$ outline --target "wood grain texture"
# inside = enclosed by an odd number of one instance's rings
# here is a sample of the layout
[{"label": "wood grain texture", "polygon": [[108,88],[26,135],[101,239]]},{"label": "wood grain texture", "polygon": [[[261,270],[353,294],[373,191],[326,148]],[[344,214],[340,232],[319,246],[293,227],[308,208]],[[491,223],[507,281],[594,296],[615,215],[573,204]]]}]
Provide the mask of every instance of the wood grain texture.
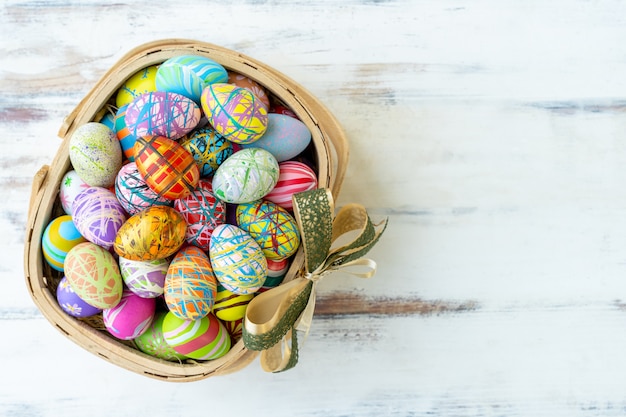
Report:
[{"label": "wood grain texture", "polygon": [[[621,416],[625,414],[626,288],[626,145],[626,4],[617,0],[542,2],[368,0],[330,1],[225,1],[174,6],[168,1],[7,1],[0,3],[0,90],[0,231],[4,249],[0,255],[0,331],[12,340],[0,346],[0,367],[6,376],[0,384],[0,415],[41,416],[108,416],[112,412],[158,416],[202,413],[267,416]],[[323,101],[343,125],[351,144],[351,158],[338,206],[354,201],[366,206],[375,220],[388,216],[391,222],[381,242],[368,254],[379,263],[376,277],[366,280],[340,275],[321,281],[315,319],[296,368],[284,374],[263,374],[256,361],[240,373],[189,384],[163,384],[120,369],[73,345],[38,313],[23,286],[22,247],[31,180],[40,167],[50,162],[59,144],[56,133],[64,118],[105,71],[129,49],[147,41],[171,37],[194,38],[231,48],[264,62],[296,80]],[[227,402],[220,399],[239,398],[244,392],[248,400]]]}]

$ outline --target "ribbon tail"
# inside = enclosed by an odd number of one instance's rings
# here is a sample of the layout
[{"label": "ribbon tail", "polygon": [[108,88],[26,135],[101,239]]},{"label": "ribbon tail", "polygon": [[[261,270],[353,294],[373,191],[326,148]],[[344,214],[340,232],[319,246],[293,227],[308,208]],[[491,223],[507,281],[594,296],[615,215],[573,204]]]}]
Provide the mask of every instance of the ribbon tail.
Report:
[{"label": "ribbon tail", "polygon": [[291,328],[284,337],[280,341],[270,348],[261,352],[260,359],[260,363],[263,370],[267,372],[278,373],[288,370],[294,367],[298,361],[298,345],[297,332]]},{"label": "ribbon tail", "polygon": [[315,282],[311,290],[308,302],[300,317],[296,323],[295,330],[300,331],[304,333],[302,343],[304,343],[308,337],[312,324],[315,307],[316,299],[316,287]]}]

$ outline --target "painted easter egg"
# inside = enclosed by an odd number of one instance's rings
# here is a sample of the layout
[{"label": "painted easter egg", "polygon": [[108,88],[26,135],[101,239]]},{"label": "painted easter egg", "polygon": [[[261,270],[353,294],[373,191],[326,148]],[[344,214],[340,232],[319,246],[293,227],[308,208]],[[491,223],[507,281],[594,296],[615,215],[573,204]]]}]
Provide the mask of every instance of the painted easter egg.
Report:
[{"label": "painted easter egg", "polygon": [[207,57],[195,55],[182,55],[167,59],[159,68],[156,75],[156,85],[158,90],[177,93],[187,97],[199,104],[202,92],[207,85],[214,83],[223,83],[228,81],[228,75],[226,69],[219,63]]},{"label": "painted easter egg", "polygon": [[253,93],[246,89],[231,84],[221,83],[208,85],[204,90],[201,97],[202,108],[209,122],[220,135],[235,143],[251,143],[259,139],[266,132],[268,121],[267,110],[260,100],[255,97]]},{"label": "painted easter egg", "polygon": [[150,261],[137,261],[119,257],[119,265],[122,278],[128,289],[141,297],[148,298],[154,298],[163,294],[165,280],[169,264],[168,259],[158,259]]},{"label": "painted easter egg", "polygon": [[220,165],[230,156],[234,153],[233,144],[220,135],[210,126],[206,126],[195,130],[181,139],[179,143],[185,149],[192,155],[199,168],[201,177],[208,177],[212,176]]},{"label": "painted easter egg", "polygon": [[63,277],[60,281],[57,287],[56,294],[57,300],[62,310],[69,315],[75,317],[91,317],[101,312],[102,310],[96,307],[91,306],[79,297],[74,291],[65,277]]},{"label": "painted easter egg", "polygon": [[141,95],[145,93],[156,91],[156,85],[155,81],[158,65],[153,65],[140,70],[127,79],[117,92],[116,97],[116,106],[119,108],[128,104]]},{"label": "painted easter egg", "polygon": [[178,139],[191,131],[198,125],[201,115],[200,109],[194,101],[180,94],[158,91],[141,95],[128,105],[126,110],[125,121],[131,135],[137,138],[150,135],[163,136],[173,139]]},{"label": "painted easter egg", "polygon": [[69,158],[74,169],[85,182],[92,186],[110,187],[114,182],[115,177],[122,165],[122,153],[120,145],[115,133],[109,128],[102,123],[92,122],[88,122],[78,127],[72,134],[69,141]]},{"label": "painted easter egg", "polygon": [[180,213],[187,223],[186,242],[208,251],[211,234],[214,229],[217,225],[225,223],[226,211],[226,204],[220,200],[212,192],[211,181],[200,180],[197,188],[190,195],[174,201],[174,208]]},{"label": "painted easter egg", "polygon": [[304,123],[299,120],[286,115],[271,113],[268,116],[268,128],[264,135],[258,140],[251,144],[242,144],[241,147],[258,147],[268,151],[280,162],[286,161],[293,158],[303,152],[311,142],[311,133]]},{"label": "painted easter egg", "polygon": [[254,297],[254,294],[236,294],[228,290],[220,284],[217,288],[216,299],[213,308],[213,314],[222,321],[234,321],[243,318],[248,304]]},{"label": "painted easter egg", "polygon": [[175,351],[190,358],[198,360],[211,360],[219,358],[225,355],[231,349],[231,340],[227,330],[221,322],[211,313],[204,317],[196,320],[188,320],[177,317],[172,312],[168,312],[163,321],[163,334],[166,341]]},{"label": "painted easter egg", "polygon": [[107,111],[98,122],[103,124],[112,130],[115,131],[115,114],[112,113]]},{"label": "painted easter egg", "polygon": [[78,244],[87,241],[76,228],[70,215],[62,215],[52,220],[47,226],[42,236],[42,250],[44,258],[51,267],[58,271],[63,271],[65,259],[69,251]]},{"label": "painted easter egg", "polygon": [[95,307],[102,309],[113,307],[118,304],[122,296],[123,284],[118,265],[112,254],[105,249],[91,242],[83,242],[72,248],[67,255],[65,263],[65,275],[74,292],[87,303]]},{"label": "painted easter egg", "polygon": [[154,298],[143,298],[134,293],[129,290],[124,290],[120,301],[116,306],[103,310],[102,316],[105,327],[109,333],[121,340],[129,340],[134,339],[146,331],[152,322],[156,307],[156,303]]},{"label": "painted easter egg", "polygon": [[285,115],[299,120],[298,116],[289,108],[281,104],[273,104],[270,108],[269,112],[273,113]]},{"label": "painted easter egg", "polygon": [[242,337],[243,328],[243,324],[244,318],[233,321],[222,321],[223,325],[231,336],[232,340],[237,341]]},{"label": "painted easter egg", "polygon": [[209,253],[212,266],[217,279],[225,288],[237,294],[248,294],[256,292],[263,284],[267,274],[267,261],[261,249],[254,239],[246,232],[236,226],[225,224],[216,227],[213,232],[210,244]]},{"label": "painted easter egg", "polygon": [[278,261],[267,259],[268,267],[268,271],[266,279],[262,287],[258,290],[258,294],[268,290],[278,286],[281,284],[285,277],[290,265],[289,259],[276,260]]},{"label": "painted easter egg", "polygon": [[200,178],[199,170],[192,155],[175,141],[162,136],[148,136],[138,138],[134,148],[137,168],[150,188],[162,197],[173,200],[190,194],[196,187]]},{"label": "painted easter egg", "polygon": [[128,104],[126,104],[118,109],[116,113],[115,122],[115,132],[118,139],[124,156],[130,161],[134,161],[134,145],[137,138],[131,133],[126,124],[125,117]]},{"label": "painted easter egg", "polygon": [[270,105],[269,97],[264,87],[248,77],[233,71],[228,71],[228,83],[235,85],[239,87],[245,88],[253,93],[257,99],[258,99],[265,105],[266,109],[269,109]]},{"label": "painted easter egg", "polygon": [[157,259],[163,259],[177,252],[184,242],[187,226],[181,215],[173,208],[166,206],[152,206],[130,217],[119,230],[113,247],[118,256],[133,260],[149,261]]},{"label": "painted easter egg", "polygon": [[314,171],[307,165],[301,162],[295,161],[287,161],[279,163],[279,168],[280,172],[276,186],[267,194],[263,198],[276,204],[288,210],[293,210],[292,196],[298,193],[314,189],[318,187],[317,177]]},{"label": "painted easter egg", "polygon": [[70,215],[72,214],[72,207],[75,197],[81,192],[91,186],[81,179],[75,170],[71,170],[66,173],[61,181],[59,196],[64,212]]},{"label": "painted easter egg", "polygon": [[212,184],[215,195],[222,200],[229,203],[245,203],[260,199],[271,191],[275,186],[279,177],[279,166],[276,160],[268,151],[258,148],[248,148],[236,152],[220,165],[213,178]]},{"label": "painted easter egg", "polygon": [[128,214],[133,215],[153,205],[162,205],[173,206],[173,200],[161,196],[151,188],[148,185],[139,171],[135,162],[129,162],[121,168],[116,178],[115,185],[115,194],[119,202]]},{"label": "painted easter egg", "polygon": [[73,222],[80,233],[88,240],[107,249],[111,248],[118,232],[126,220],[126,213],[117,199],[114,193],[107,189],[100,187],[90,187],[81,192],[75,199],[73,206]]},{"label": "painted easter egg", "polygon": [[194,246],[187,246],[179,251],[172,260],[168,270],[164,288],[164,298],[169,310],[178,317],[183,319],[194,320],[205,316],[210,312],[215,300],[217,283],[209,258],[204,251]]},{"label": "painted easter egg", "polygon": [[135,344],[139,350],[149,355],[162,359],[175,362],[183,360],[187,358],[186,356],[178,353],[165,341],[162,328],[166,312],[162,311],[157,311],[151,324],[141,335],[134,339]]},{"label": "painted easter egg", "polygon": [[249,233],[252,237],[259,245],[267,258],[273,260],[279,260],[288,258],[296,252],[300,244],[300,233],[296,221],[287,210],[267,200],[257,200],[257,201],[238,205],[237,210],[237,222],[240,228]]}]

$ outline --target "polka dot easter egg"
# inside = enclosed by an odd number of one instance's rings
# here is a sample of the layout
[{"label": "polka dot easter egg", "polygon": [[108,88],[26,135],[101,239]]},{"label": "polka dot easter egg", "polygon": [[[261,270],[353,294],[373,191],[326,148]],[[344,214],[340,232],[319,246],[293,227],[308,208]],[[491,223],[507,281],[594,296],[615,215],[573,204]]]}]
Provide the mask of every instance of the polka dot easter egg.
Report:
[{"label": "polka dot easter egg", "polygon": [[158,259],[151,261],[137,261],[119,257],[119,265],[122,278],[128,289],[143,298],[155,298],[163,294],[165,280],[169,266],[169,261],[166,259]]},{"label": "polka dot easter egg", "polygon": [[168,312],[165,317],[163,323],[163,334],[166,341],[175,351],[190,358],[198,360],[212,360],[217,359],[225,355],[231,349],[231,340],[227,330],[221,322],[211,313],[201,319],[193,320],[187,320],[176,317],[172,312]]},{"label": "polka dot easter egg", "polygon": [[155,82],[158,66],[159,65],[153,65],[139,71],[130,77],[119,89],[116,95],[116,106],[120,108],[128,104],[141,95],[145,93],[156,91],[156,82]]},{"label": "polka dot easter egg", "polygon": [[111,248],[118,232],[126,220],[126,213],[115,196],[115,194],[107,189],[99,187],[90,187],[79,194],[76,198],[73,205],[73,221],[78,231],[88,240],[107,249]]},{"label": "polka dot easter egg", "polygon": [[201,115],[200,109],[194,101],[180,94],[159,91],[143,94],[130,103],[126,109],[125,122],[130,134],[137,138],[150,135],[163,136],[176,140],[188,133],[198,125]]},{"label": "polka dot easter egg", "polygon": [[234,153],[233,143],[220,136],[211,126],[206,126],[195,130],[188,135],[180,139],[180,145],[192,155],[200,170],[200,177],[208,177],[212,176],[220,165],[230,156]]},{"label": "polka dot easter egg", "polygon": [[159,91],[173,92],[187,97],[199,104],[202,92],[207,85],[214,83],[223,83],[228,81],[228,75],[226,69],[220,64],[213,60],[207,57],[194,55],[183,55],[170,58],[161,64],[157,71],[156,80],[156,86]]},{"label": "polka dot easter egg", "polygon": [[194,320],[206,316],[212,309],[216,295],[217,282],[209,258],[205,252],[194,246],[187,246],[179,251],[172,260],[168,270],[164,288],[164,298],[169,310],[176,316],[183,319]]},{"label": "polka dot easter egg", "polygon": [[135,162],[129,162],[121,168],[116,178],[115,185],[115,194],[120,204],[128,214],[133,215],[145,209],[154,205],[162,205],[173,206],[173,200],[161,196],[151,188],[148,185],[139,171]]},{"label": "polka dot easter egg", "polygon": [[264,198],[288,210],[293,210],[292,196],[300,192],[316,189],[318,185],[316,173],[307,165],[301,162],[295,161],[287,161],[279,163],[279,169],[280,173],[276,185]]},{"label": "polka dot easter egg", "polygon": [[220,200],[216,198],[212,191],[211,183],[207,181],[201,180],[196,189],[188,196],[174,201],[174,208],[180,213],[187,223],[186,241],[190,244],[201,248],[206,251],[208,251],[211,235],[215,227],[221,224],[225,223],[226,213],[226,204]]},{"label": "polka dot easter egg", "polygon": [[264,283],[267,273],[267,261],[261,249],[254,239],[246,232],[236,226],[225,224],[216,227],[212,234],[209,251],[210,259],[217,280],[227,289],[237,294],[248,294],[256,292]]},{"label": "polka dot easter egg", "polygon": [[242,144],[241,147],[258,147],[268,151],[280,162],[288,160],[295,157],[304,151],[311,142],[311,133],[304,123],[291,117],[282,114],[270,113],[268,116],[268,128],[264,135],[258,140],[250,144]]},{"label": "polka dot easter egg", "polygon": [[60,281],[57,287],[56,294],[57,300],[62,310],[69,315],[75,317],[91,317],[101,312],[101,309],[91,306],[79,297],[74,291],[65,277],[63,277]]},{"label": "polka dot easter egg", "polygon": [[162,328],[166,312],[162,311],[157,311],[152,322],[146,331],[133,340],[139,350],[149,355],[162,359],[170,361],[179,362],[187,358],[186,356],[178,353],[165,341]]},{"label": "polka dot easter egg", "polygon": [[75,170],[71,170],[66,173],[61,182],[59,196],[64,212],[70,215],[72,214],[72,207],[74,200],[78,194],[90,186],[78,176],[78,174]]},{"label": "polka dot easter egg", "polygon": [[184,242],[185,238],[187,225],[181,215],[173,208],[166,206],[153,206],[130,217],[119,230],[114,243],[114,250],[119,256],[127,259],[141,261],[149,261],[166,258],[176,253]]},{"label": "polka dot easter egg", "polygon": [[71,249],[66,258],[65,265],[65,275],[74,292],[87,303],[95,307],[102,309],[113,307],[119,303],[123,289],[123,284],[118,265],[112,254],[103,248],[91,242],[85,242],[77,245]]},{"label": "polka dot easter egg", "polygon": [[296,252],[300,244],[300,233],[295,219],[291,216],[287,210],[269,201],[259,200],[255,202],[237,205],[237,222],[240,228],[249,233],[252,237],[260,246],[266,258],[273,260],[279,260],[288,258]]},{"label": "polka dot easter egg", "polygon": [[152,322],[156,307],[156,303],[154,298],[144,298],[140,297],[129,290],[124,290],[120,301],[116,306],[103,310],[103,320],[106,330],[115,337],[122,340],[130,340],[134,339],[146,331]]},{"label": "polka dot easter egg", "polygon": [[160,136],[147,136],[138,138],[134,147],[137,168],[150,188],[160,196],[167,199],[175,199],[184,197],[192,192],[197,185],[200,178],[199,170],[192,155],[173,140]]},{"label": "polka dot easter egg", "polygon": [[201,97],[202,108],[209,122],[219,134],[232,142],[242,144],[251,143],[259,139],[266,131],[268,122],[267,109],[249,90],[231,84],[221,83],[215,83],[205,88]]},{"label": "polka dot easter egg", "polygon": [[212,180],[212,184],[215,195],[222,200],[229,203],[245,203],[260,199],[271,191],[275,186],[279,177],[279,165],[275,158],[268,152],[259,148],[249,148],[240,150],[227,159],[217,170]]},{"label": "polka dot easter egg", "polygon": [[65,259],[68,253],[72,248],[80,243],[87,241],[77,229],[74,224],[71,216],[67,215],[62,215],[52,220],[45,229],[42,238],[42,250],[44,258],[49,265],[54,269],[58,271],[63,271]]},{"label": "polka dot easter egg", "polygon": [[69,158],[73,167],[81,178],[87,183],[92,186],[108,187],[112,185],[118,172],[122,165],[122,151],[118,140],[115,133],[109,128],[103,124],[95,122],[89,122],[78,127],[72,134],[69,141]]}]

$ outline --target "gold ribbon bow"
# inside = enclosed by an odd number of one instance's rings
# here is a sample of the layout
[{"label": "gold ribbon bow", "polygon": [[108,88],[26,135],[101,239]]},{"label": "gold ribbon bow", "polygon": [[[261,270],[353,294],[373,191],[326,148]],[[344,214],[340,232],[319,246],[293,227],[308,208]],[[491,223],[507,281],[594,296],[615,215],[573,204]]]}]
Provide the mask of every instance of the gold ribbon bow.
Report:
[{"label": "gold ribbon bow", "polygon": [[387,220],[375,225],[371,221],[364,207],[357,204],[349,204],[341,208],[333,221],[334,205],[332,195],[328,189],[317,189],[293,195],[294,216],[300,228],[303,250],[298,253],[294,262],[300,263],[304,255],[304,266],[293,280],[258,295],[249,304],[246,310],[243,329],[243,338],[245,346],[250,350],[261,351],[261,365],[266,372],[278,372],[290,369],[298,362],[298,343],[296,330],[303,331],[306,337],[311,326],[315,305],[315,288],[320,279],[339,270],[362,278],[372,277],[376,271],[376,263],[371,259],[361,259],[376,243],[386,228]]}]

